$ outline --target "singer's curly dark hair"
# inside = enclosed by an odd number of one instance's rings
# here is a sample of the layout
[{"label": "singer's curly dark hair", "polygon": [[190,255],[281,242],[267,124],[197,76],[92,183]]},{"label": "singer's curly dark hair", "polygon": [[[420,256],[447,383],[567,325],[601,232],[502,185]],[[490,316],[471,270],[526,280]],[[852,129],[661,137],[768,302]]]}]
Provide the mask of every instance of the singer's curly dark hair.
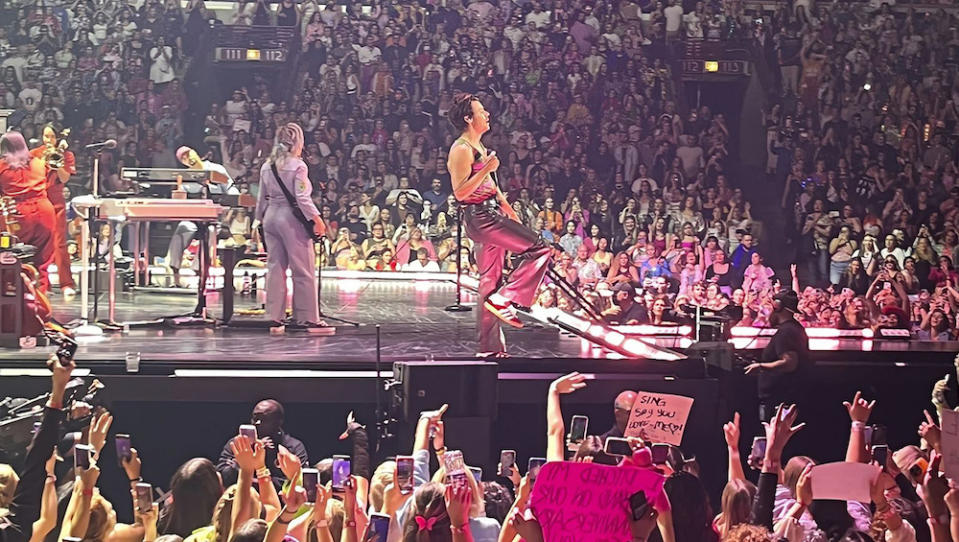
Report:
[{"label": "singer's curly dark hair", "polygon": [[465,130],[467,126],[466,118],[472,116],[472,103],[479,100],[475,95],[467,93],[461,94],[455,97],[452,105],[447,115],[448,120],[455,129],[461,132]]}]

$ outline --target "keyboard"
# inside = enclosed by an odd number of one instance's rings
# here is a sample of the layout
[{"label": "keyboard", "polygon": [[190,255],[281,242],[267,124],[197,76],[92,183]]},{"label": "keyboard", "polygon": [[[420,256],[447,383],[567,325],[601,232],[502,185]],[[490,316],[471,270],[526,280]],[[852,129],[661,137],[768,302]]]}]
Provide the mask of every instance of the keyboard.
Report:
[{"label": "keyboard", "polygon": [[130,221],[167,221],[194,220],[198,221],[217,220],[224,208],[210,200],[199,199],[187,200],[160,199],[150,198],[124,199],[104,198],[99,201],[98,209],[101,217],[122,217]]}]

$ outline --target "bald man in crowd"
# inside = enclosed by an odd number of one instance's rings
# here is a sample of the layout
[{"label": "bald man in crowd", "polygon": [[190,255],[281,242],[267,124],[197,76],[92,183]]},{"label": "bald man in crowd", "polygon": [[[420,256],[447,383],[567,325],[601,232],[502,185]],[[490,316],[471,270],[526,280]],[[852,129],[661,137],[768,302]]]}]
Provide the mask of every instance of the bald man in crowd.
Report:
[{"label": "bald man in crowd", "polygon": [[613,409],[615,424],[610,430],[600,436],[604,443],[607,438],[612,437],[622,438],[624,436],[630,413],[637,394],[633,391],[626,390],[620,393],[615,399],[613,405]]},{"label": "bald man in crowd", "polygon": [[[299,440],[286,433],[283,428],[285,413],[282,404],[273,399],[265,399],[256,404],[251,415],[250,423],[256,427],[258,439],[269,439],[266,450],[266,467],[269,468],[274,485],[280,487],[284,480],[284,475],[277,465],[277,454],[280,445],[298,457],[302,467],[309,467],[308,453],[304,444]],[[229,486],[237,481],[239,469],[236,463],[231,445],[234,436],[225,444],[216,467],[221,474],[224,486]]]}]

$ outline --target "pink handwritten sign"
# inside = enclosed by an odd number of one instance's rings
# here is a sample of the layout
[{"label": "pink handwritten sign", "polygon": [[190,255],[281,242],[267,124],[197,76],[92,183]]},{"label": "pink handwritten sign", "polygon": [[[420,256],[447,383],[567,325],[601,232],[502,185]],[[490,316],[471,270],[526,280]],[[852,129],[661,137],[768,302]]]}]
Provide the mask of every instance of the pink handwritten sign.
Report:
[{"label": "pink handwritten sign", "polygon": [[543,466],[533,488],[530,506],[543,529],[545,542],[622,542],[631,541],[629,497],[640,491],[644,491],[649,502],[658,509],[668,509],[668,501],[663,490],[664,477],[652,470],[630,466],[612,466],[588,463],[550,462]]},{"label": "pink handwritten sign", "polygon": [[626,436],[642,437],[651,443],[665,443],[677,446],[681,444],[690,411],[694,400],[684,396],[638,391],[630,415],[625,432]]}]

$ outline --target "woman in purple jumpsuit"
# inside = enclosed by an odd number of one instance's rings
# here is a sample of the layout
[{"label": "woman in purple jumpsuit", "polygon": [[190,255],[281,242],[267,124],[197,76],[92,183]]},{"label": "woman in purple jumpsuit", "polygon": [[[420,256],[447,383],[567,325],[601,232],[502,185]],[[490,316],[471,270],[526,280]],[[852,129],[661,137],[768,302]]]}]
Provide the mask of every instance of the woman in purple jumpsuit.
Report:
[{"label": "woman in purple jumpsuit", "polygon": [[[300,329],[313,332],[329,329],[319,318],[317,283],[315,279],[315,250],[313,240],[296,216],[278,183],[283,182],[306,218],[313,221],[315,234],[322,235],[325,231],[325,225],[311,198],[312,187],[307,175],[307,165],[300,157],[304,144],[303,131],[296,123],[288,123],[277,131],[274,148],[271,155],[260,171],[260,184],[255,217],[263,226],[264,240],[268,251],[266,283],[266,312],[269,319],[279,325],[285,320],[287,291],[287,269],[291,270],[293,286],[292,299],[293,319],[288,329]],[[275,165],[281,179],[275,177],[271,165]]]},{"label": "woman in purple jumpsuit", "polygon": [[[499,160],[493,152],[488,152],[481,142],[482,135],[489,130],[489,114],[475,96],[466,95],[457,97],[448,114],[448,120],[462,133],[449,150],[448,164],[454,195],[463,206],[463,218],[467,234],[476,244],[476,256],[480,272],[479,293],[484,309],[477,312],[479,340],[478,351],[480,356],[506,357],[506,345],[500,326],[500,321],[515,327],[523,327],[517,315],[516,306],[529,307],[533,302],[538,287],[547,271],[551,250],[540,236],[522,224],[492,176],[499,167]],[[519,257],[519,263],[507,277],[502,276],[507,252]]]}]

